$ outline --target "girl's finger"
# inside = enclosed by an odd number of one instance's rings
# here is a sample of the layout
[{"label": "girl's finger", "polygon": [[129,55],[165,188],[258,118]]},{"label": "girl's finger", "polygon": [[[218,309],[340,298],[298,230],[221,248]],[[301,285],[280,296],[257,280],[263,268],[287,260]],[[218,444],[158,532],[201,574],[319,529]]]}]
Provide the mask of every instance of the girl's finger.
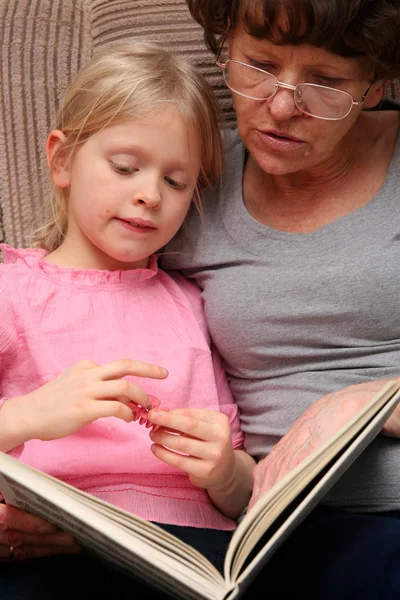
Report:
[{"label": "girl's finger", "polygon": [[184,455],[173,452],[162,446],[154,443],[151,447],[151,450],[155,456],[161,460],[165,463],[169,465],[185,472],[191,475],[198,469],[195,468],[203,462],[200,459],[189,456]]},{"label": "girl's finger", "polygon": [[[228,434],[230,430],[228,421],[225,417],[226,426],[223,426],[223,420],[218,419],[217,423],[210,421],[206,422],[193,417],[183,415],[175,409],[167,412],[160,409],[153,409],[149,411],[147,416],[149,421],[165,429],[182,433],[190,437],[205,441],[213,441],[218,431],[218,435],[225,430]],[[213,425],[219,425],[214,428]]]},{"label": "girl's finger", "polygon": [[181,453],[204,460],[207,459],[212,459],[213,455],[212,454],[213,450],[208,443],[180,435],[171,434],[163,429],[160,429],[155,432],[153,430],[149,435],[150,439],[157,444],[175,452]]},{"label": "girl's finger", "polygon": [[213,423],[217,424],[227,419],[225,414],[219,411],[211,410],[207,409],[193,408],[180,408],[176,409],[171,409],[170,413],[179,416],[185,416],[197,419],[206,423],[213,424]]},{"label": "girl's finger", "polygon": [[91,402],[89,406],[88,422],[92,422],[100,418],[113,417],[119,418],[129,423],[129,422],[133,421],[133,414],[130,408],[118,400],[96,400]]},{"label": "girl's finger", "polygon": [[115,399],[126,406],[129,402],[133,402],[146,408],[152,403],[145,391],[133,383],[125,379],[118,379],[116,380],[112,380],[96,382],[91,385],[89,392],[92,397],[99,400],[106,400]]},{"label": "girl's finger", "polygon": [[168,372],[165,368],[149,363],[128,359],[122,359],[99,366],[98,371],[99,376],[103,381],[112,379],[116,379],[131,375],[134,376],[158,379],[163,379],[168,376]]}]

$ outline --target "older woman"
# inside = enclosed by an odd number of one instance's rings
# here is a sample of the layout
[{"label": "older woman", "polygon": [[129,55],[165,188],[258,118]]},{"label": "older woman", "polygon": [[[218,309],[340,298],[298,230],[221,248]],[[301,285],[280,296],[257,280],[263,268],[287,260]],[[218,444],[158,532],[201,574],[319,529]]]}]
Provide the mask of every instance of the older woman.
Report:
[{"label": "older woman", "polygon": [[[258,459],[253,500],[353,414],[387,378],[400,377],[400,205],[400,111],[383,100],[385,85],[400,73],[400,3],[396,0],[187,0],[193,16],[204,27],[206,40],[215,54],[233,98],[239,128],[229,136],[225,173],[220,187],[204,197],[205,240],[201,218],[193,213],[189,221],[190,239],[183,235],[169,247],[163,266],[181,270],[201,286],[211,334],[225,360],[231,386],[240,407],[247,450]],[[380,435],[294,534],[265,568],[266,585],[275,587],[274,599],[299,597],[329,599],[358,598],[378,599],[400,598],[400,439]],[[399,414],[393,415],[382,433],[400,436]]]}]

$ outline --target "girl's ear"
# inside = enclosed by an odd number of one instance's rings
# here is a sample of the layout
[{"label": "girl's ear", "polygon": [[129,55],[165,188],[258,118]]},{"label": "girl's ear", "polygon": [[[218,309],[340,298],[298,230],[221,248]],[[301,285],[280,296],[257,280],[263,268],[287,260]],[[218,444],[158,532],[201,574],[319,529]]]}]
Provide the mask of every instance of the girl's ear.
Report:
[{"label": "girl's ear", "polygon": [[48,165],[54,185],[60,188],[67,188],[70,184],[70,175],[68,166],[68,162],[62,147],[66,139],[66,137],[62,131],[58,130],[53,130],[49,135],[46,144],[46,153]]}]

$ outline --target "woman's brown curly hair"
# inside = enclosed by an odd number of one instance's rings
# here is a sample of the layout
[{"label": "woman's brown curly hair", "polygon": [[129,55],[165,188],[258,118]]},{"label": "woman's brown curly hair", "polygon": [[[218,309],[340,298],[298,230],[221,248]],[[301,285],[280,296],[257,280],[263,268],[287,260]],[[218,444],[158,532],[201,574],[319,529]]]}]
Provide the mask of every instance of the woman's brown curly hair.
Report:
[{"label": "woman's brown curly hair", "polygon": [[[344,57],[365,57],[370,59],[375,71],[375,78],[397,78],[400,74],[400,0],[186,0],[193,18],[204,28],[205,42],[214,54],[219,54],[221,41],[228,30],[235,30],[240,20],[249,34],[257,38],[265,38],[275,43],[296,45],[305,43],[324,48],[329,51]],[[286,16],[284,30],[279,26],[282,13]]]}]

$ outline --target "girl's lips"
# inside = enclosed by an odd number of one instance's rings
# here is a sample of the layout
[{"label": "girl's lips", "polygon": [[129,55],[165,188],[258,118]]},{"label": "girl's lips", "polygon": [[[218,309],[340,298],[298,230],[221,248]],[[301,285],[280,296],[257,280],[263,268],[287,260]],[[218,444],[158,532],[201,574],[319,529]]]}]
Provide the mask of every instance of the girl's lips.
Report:
[{"label": "girl's lips", "polygon": [[155,232],[156,228],[153,223],[149,221],[141,219],[126,220],[124,219],[117,219],[121,225],[127,228],[132,231],[140,233],[144,233]]},{"label": "girl's lips", "polygon": [[280,151],[288,151],[295,150],[302,146],[305,142],[297,138],[290,136],[286,136],[280,133],[273,131],[264,131],[258,130],[258,134],[266,145],[273,150]]}]

